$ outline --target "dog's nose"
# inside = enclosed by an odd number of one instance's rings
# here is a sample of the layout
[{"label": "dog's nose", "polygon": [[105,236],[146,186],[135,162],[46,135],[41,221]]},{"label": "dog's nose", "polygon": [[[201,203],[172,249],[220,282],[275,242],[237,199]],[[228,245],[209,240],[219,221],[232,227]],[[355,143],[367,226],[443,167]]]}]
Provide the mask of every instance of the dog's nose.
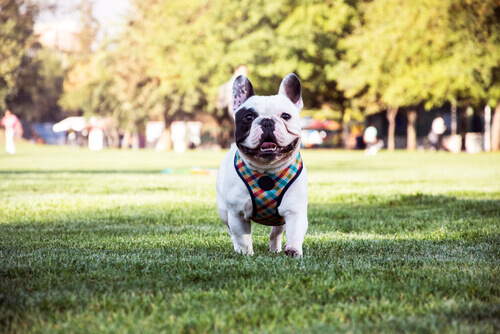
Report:
[{"label": "dog's nose", "polygon": [[269,129],[274,128],[275,122],[274,120],[269,118],[264,118],[260,123],[261,127],[264,128]]}]

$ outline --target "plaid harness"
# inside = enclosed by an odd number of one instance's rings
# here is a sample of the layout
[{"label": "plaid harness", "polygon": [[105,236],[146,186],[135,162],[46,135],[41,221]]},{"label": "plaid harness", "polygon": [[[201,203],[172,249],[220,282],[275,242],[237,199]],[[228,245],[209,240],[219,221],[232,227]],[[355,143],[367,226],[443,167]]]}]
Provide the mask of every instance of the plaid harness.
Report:
[{"label": "plaid harness", "polygon": [[303,165],[300,153],[292,164],[284,169],[273,174],[267,173],[262,173],[253,170],[248,167],[241,158],[238,150],[235,155],[234,164],[237,173],[245,184],[250,194],[253,206],[253,213],[251,218],[254,222],[265,225],[276,226],[285,224],[284,218],[279,215],[278,208],[286,191],[301,173]]}]

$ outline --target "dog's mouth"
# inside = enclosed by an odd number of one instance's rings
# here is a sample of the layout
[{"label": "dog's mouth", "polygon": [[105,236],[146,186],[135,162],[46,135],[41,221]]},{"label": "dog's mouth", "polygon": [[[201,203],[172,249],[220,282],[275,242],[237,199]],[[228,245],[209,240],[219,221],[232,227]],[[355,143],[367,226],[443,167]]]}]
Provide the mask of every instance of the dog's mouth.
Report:
[{"label": "dog's mouth", "polygon": [[269,152],[273,152],[277,150],[278,149],[278,145],[272,142],[263,142],[260,146],[260,152],[264,152],[262,153]]},{"label": "dog's mouth", "polygon": [[273,141],[271,141],[268,139],[264,141],[258,146],[255,148],[249,148],[243,145],[238,145],[241,151],[246,154],[257,158],[261,158],[270,160],[274,159],[279,156],[287,154],[293,151],[297,146],[300,138],[296,138],[293,142],[286,146],[282,147]]}]

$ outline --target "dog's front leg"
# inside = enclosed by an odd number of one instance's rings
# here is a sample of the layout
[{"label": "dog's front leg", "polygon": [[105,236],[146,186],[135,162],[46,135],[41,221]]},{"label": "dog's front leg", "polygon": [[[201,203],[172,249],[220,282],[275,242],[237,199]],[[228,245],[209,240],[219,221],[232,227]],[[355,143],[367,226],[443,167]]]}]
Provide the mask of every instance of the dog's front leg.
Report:
[{"label": "dog's front leg", "polygon": [[270,235],[269,234],[270,240],[270,251],[273,252],[281,252],[282,248],[282,237],[283,233],[285,230],[285,225],[280,225],[278,226],[273,226]]},{"label": "dog's front leg", "polygon": [[251,233],[251,223],[244,219],[243,215],[235,215],[229,212],[228,221],[228,225],[230,232],[231,237],[234,247],[235,251],[244,254],[253,255],[253,249]]},{"label": "dog's front leg", "polygon": [[286,226],[285,224],[286,232],[286,237],[287,241],[284,248],[285,254],[292,257],[301,257],[303,253],[302,247],[305,236],[308,227],[307,210],[302,210],[304,211],[289,213],[285,218]]}]

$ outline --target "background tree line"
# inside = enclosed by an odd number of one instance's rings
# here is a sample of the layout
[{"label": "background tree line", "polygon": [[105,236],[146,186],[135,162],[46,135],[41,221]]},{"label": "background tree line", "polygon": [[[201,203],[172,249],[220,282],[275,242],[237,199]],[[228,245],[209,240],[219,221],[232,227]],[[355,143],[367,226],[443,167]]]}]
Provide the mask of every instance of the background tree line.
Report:
[{"label": "background tree line", "polygon": [[[365,115],[386,110],[389,125],[389,149],[394,149],[394,124],[397,113],[406,113],[410,131],[418,112],[448,103],[460,111],[468,107],[482,109],[487,104],[497,108],[493,123],[500,127],[500,3],[495,0],[420,0],[410,1],[388,0],[361,1],[355,0],[294,0],[258,1],[194,0],[190,1],[132,0],[132,9],[120,34],[104,41],[92,52],[90,47],[96,31],[88,1],[82,1],[81,10],[82,41],[82,53],[74,56],[71,64],[62,70],[48,53],[40,53],[26,65],[23,61],[29,48],[34,16],[39,9],[29,0],[1,0],[1,40],[10,42],[1,44],[2,64],[0,68],[0,103],[19,106],[26,101],[32,101],[34,119],[42,115],[54,116],[45,110],[80,112],[90,115],[110,116],[117,121],[121,128],[129,132],[142,127],[148,119],[164,120],[167,130],[173,120],[191,118],[200,113],[211,114],[222,126],[231,129],[231,116],[227,111],[216,107],[219,86],[229,80],[235,68],[242,64],[248,66],[249,76],[260,94],[274,94],[283,75],[290,72],[298,73],[303,83],[305,108],[317,110],[342,122],[354,113]],[[415,132],[408,131],[409,149],[415,146]],[[36,96],[41,96],[54,104],[37,102]],[[55,97],[42,89],[54,91]],[[493,145],[498,149],[498,136]],[[28,79],[34,76],[40,81]]]}]

